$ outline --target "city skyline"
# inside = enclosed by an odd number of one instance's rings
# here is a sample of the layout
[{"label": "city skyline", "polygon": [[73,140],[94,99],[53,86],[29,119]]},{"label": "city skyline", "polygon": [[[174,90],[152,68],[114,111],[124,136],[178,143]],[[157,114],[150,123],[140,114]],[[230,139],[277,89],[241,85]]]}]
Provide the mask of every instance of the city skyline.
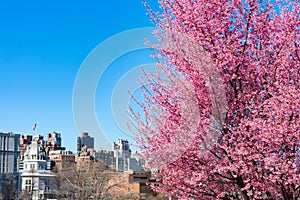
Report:
[{"label": "city skyline", "polygon": [[[35,1],[3,2],[0,8],[0,24],[2,28],[0,40],[0,71],[1,79],[0,90],[3,96],[0,101],[0,112],[4,115],[0,116],[0,132],[11,132],[24,135],[28,134],[35,135],[36,133],[31,127],[37,122],[37,133],[42,135],[56,131],[61,133],[63,138],[63,145],[75,152],[76,148],[76,139],[82,132],[77,133],[73,119],[72,106],[72,97],[74,82],[79,69],[83,61],[96,46],[110,37],[124,31],[136,28],[153,26],[146,14],[146,9],[139,0],[127,2],[122,1],[108,2],[89,1],[88,3],[68,1],[61,2],[56,0],[51,2]],[[112,64],[105,72],[99,83],[95,94],[97,117],[105,125],[104,130],[110,141],[115,141],[119,138],[128,139],[126,134],[122,133],[114,123],[110,107],[110,100],[114,84],[118,81],[121,76],[132,68],[144,63],[150,62],[148,51],[122,57]],[[97,135],[86,127],[86,131],[93,136]],[[95,139],[97,150],[100,146],[100,142]],[[157,6],[157,2],[149,2],[153,7]]]}]

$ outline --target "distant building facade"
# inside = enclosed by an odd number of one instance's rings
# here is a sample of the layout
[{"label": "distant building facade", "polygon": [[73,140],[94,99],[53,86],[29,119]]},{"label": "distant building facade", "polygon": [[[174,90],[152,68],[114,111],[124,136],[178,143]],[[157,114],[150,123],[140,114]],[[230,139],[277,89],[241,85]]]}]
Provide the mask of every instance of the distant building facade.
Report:
[{"label": "distant building facade", "polygon": [[14,199],[17,197],[18,179],[19,179],[18,175],[19,155],[20,151],[19,150],[19,143],[20,135],[18,134],[14,134],[10,132],[0,132],[0,199]]},{"label": "distant building facade", "polygon": [[57,169],[58,170],[67,169],[74,166],[75,162],[75,156],[71,151],[65,150],[54,150],[49,152],[49,158],[51,162],[51,168],[56,167]]},{"label": "distant building facade", "polygon": [[77,152],[80,152],[82,148],[82,147],[86,146],[89,149],[94,149],[94,137],[89,136],[88,133],[89,132],[84,132],[83,131],[82,136],[78,137],[77,140]]},{"label": "distant building facade", "polygon": [[19,150],[19,143],[20,135],[18,134],[14,134],[10,132],[6,133],[2,132],[0,132],[0,174],[7,173],[16,173],[18,170],[18,160],[20,151]]},{"label": "distant building facade", "polygon": [[112,147],[112,149],[114,153],[114,157],[116,161],[116,170],[121,172],[128,171],[128,159],[130,159],[131,155],[131,151],[129,147],[129,143],[127,140],[119,139],[117,143],[113,142]]},{"label": "distant building facade", "polygon": [[67,148],[63,147],[62,146],[62,142],[61,133],[55,132],[51,133],[49,133],[47,134],[46,149],[47,154],[49,155],[50,150],[51,151],[60,150],[64,150]]},{"label": "distant building facade", "polygon": [[131,157],[128,160],[128,170],[135,171],[144,171],[145,161],[140,158],[140,154],[135,151],[136,152],[131,153]]},{"label": "distant building facade", "polygon": [[110,169],[115,170],[116,160],[114,157],[114,152],[112,151],[102,150],[100,150],[95,153],[95,157],[96,161],[102,162],[105,166]]},{"label": "distant building facade", "polygon": [[76,167],[81,169],[83,170],[87,170],[90,166],[92,164],[95,162],[95,154],[94,150],[90,149],[88,149],[85,145],[78,154],[78,155],[75,159]]},{"label": "distant building facade", "polygon": [[129,171],[143,171],[144,162],[142,160],[137,152],[132,153],[130,147],[129,143],[127,140],[119,139],[116,144],[114,141],[112,144],[112,151],[100,150],[96,152],[96,161],[99,161],[106,165],[109,169],[112,169],[112,171],[122,172]]}]

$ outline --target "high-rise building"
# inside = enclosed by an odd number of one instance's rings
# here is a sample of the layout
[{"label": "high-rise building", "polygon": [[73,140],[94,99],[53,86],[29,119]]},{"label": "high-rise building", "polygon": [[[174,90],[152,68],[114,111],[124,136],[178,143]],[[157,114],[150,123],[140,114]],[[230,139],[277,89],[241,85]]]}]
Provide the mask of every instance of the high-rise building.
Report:
[{"label": "high-rise building", "polygon": [[95,154],[96,156],[96,161],[100,161],[101,162],[106,166],[113,171],[123,172],[128,171],[143,171],[144,169],[144,162],[140,157],[140,155],[136,152],[132,153],[130,147],[129,143],[127,140],[119,139],[116,144],[114,141],[112,144],[112,151],[100,150]]},{"label": "high-rise building", "polygon": [[77,151],[80,152],[82,147],[86,146],[88,150],[89,149],[94,149],[94,138],[90,136],[89,136],[87,132],[83,132],[81,137],[78,137],[77,140]]},{"label": "high-rise building", "polygon": [[19,143],[20,135],[9,132],[8,133],[0,132],[0,189],[1,187],[0,194],[0,199],[15,199],[17,193],[16,193],[18,185],[18,175],[19,151]]},{"label": "high-rise building", "polygon": [[128,169],[128,159],[130,159],[131,155],[131,151],[129,147],[129,143],[127,140],[119,139],[117,143],[113,142],[112,147],[114,154],[115,162],[116,166],[116,170],[119,171],[127,171]]},{"label": "high-rise building", "polygon": [[62,146],[62,142],[61,133],[54,132],[52,133],[48,133],[48,137],[46,143],[46,152],[48,156],[49,154],[50,151],[59,150],[64,150],[67,148],[63,147]]},{"label": "high-rise building", "polygon": [[2,132],[0,132],[0,174],[7,173],[14,173],[18,171],[18,167],[19,149],[19,143],[20,135],[18,134],[14,134],[10,132],[6,133]]}]

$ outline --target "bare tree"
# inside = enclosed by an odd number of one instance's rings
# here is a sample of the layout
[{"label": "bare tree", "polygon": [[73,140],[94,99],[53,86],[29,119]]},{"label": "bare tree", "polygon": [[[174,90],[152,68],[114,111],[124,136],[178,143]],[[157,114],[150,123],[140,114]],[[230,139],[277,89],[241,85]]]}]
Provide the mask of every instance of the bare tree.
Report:
[{"label": "bare tree", "polygon": [[15,179],[13,174],[2,174],[4,175],[0,175],[0,192],[1,190],[0,197],[1,199],[6,200],[16,199],[17,197],[17,179],[16,177]]},{"label": "bare tree", "polygon": [[54,183],[57,189],[56,193],[58,199],[100,199],[111,199],[115,198],[111,195],[110,190],[120,184],[119,182],[110,183],[111,178],[110,173],[105,172],[106,167],[100,162],[90,162],[92,163],[82,165],[78,164],[68,168],[64,168],[60,170],[54,169],[57,174],[56,179],[55,177]]}]

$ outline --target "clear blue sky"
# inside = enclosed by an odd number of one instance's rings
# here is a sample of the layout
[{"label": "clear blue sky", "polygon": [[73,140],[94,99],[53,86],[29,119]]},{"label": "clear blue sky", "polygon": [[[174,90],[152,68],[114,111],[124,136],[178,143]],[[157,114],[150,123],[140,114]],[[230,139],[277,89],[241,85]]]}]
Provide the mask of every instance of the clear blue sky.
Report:
[{"label": "clear blue sky", "polygon": [[[72,95],[74,82],[78,71],[83,61],[93,48],[109,37],[120,32],[135,28],[153,26],[146,15],[146,10],[140,0],[132,0],[126,1],[122,0],[110,1],[91,0],[87,1],[53,0],[29,0],[23,1],[18,0],[14,1],[1,1],[0,6],[0,74],[1,78],[0,89],[0,131],[27,134],[35,134],[31,128],[34,123],[38,123],[38,132],[43,135],[53,131],[61,132],[63,137],[63,143],[68,149],[76,150],[76,138],[78,134],[74,124],[72,110]],[[126,70],[148,61],[148,52],[140,52],[135,55],[129,55],[117,61],[105,73],[97,88],[96,99],[96,106],[97,110],[103,107],[109,108],[111,95],[114,85]],[[110,110],[106,109],[100,113],[96,112],[98,117],[106,120],[104,130],[106,135],[112,140],[125,137],[114,124]],[[149,1],[152,6],[157,8],[157,2]],[[98,133],[89,133],[93,135]],[[126,64],[126,68],[122,68]]]}]

